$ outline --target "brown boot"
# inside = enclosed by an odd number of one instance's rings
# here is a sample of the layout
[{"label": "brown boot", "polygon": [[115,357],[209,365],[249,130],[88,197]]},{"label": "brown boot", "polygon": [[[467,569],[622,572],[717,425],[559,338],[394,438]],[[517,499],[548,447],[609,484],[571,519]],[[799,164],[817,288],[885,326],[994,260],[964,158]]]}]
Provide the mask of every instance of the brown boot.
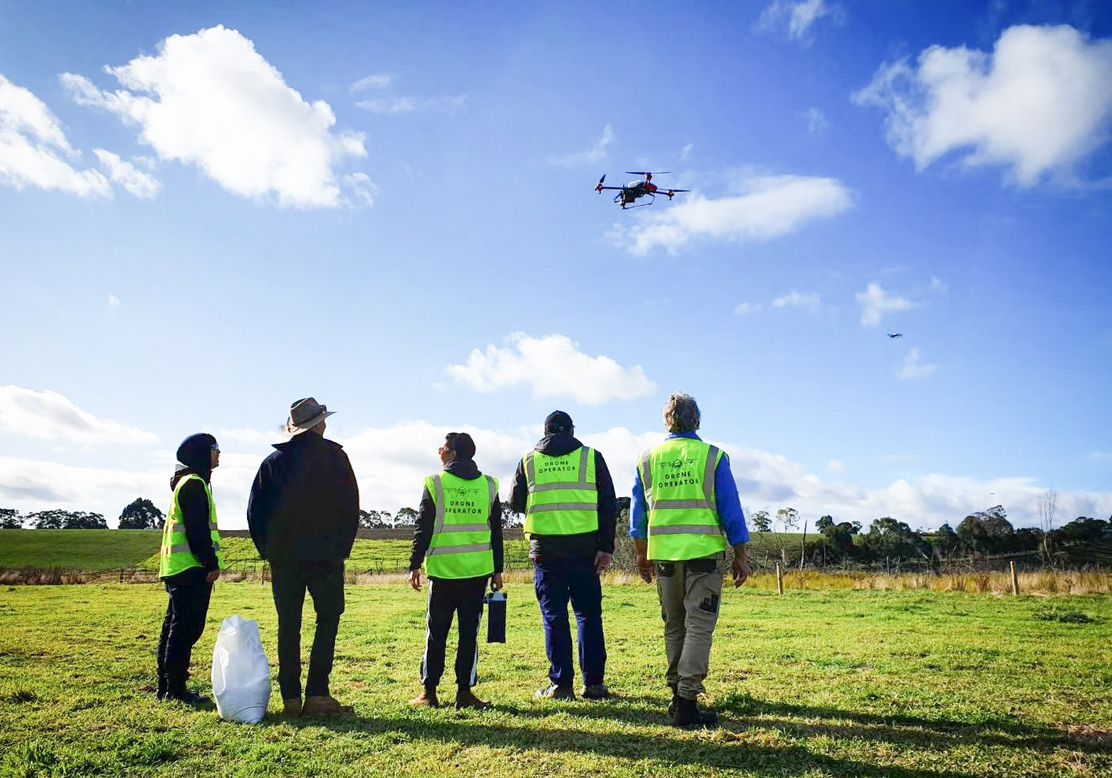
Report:
[{"label": "brown boot", "polygon": [[435,688],[425,688],[418,696],[411,700],[409,704],[414,707],[418,707],[439,708],[440,704],[438,698],[437,693]]},{"label": "brown boot", "polygon": [[317,716],[342,715],[351,715],[354,711],[353,706],[344,705],[330,696],[322,695],[307,697],[301,711],[301,715],[306,717]]},{"label": "brown boot", "polygon": [[292,698],[290,699],[283,700],[283,715],[292,718],[300,716],[302,713],[303,706],[301,698]]},{"label": "brown boot", "polygon": [[459,687],[457,694],[455,705],[456,709],[465,709],[486,710],[492,707],[490,703],[483,701],[475,696],[469,687]]}]

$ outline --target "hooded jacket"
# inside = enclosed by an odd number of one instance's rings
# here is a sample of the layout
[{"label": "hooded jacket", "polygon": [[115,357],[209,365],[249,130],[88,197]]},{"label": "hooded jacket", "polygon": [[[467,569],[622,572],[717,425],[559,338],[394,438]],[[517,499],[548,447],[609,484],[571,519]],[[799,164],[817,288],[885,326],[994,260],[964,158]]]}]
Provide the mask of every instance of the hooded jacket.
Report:
[{"label": "hooded jacket", "polygon": [[312,432],[306,432],[273,446],[276,450],[263,461],[253,483],[248,505],[247,517],[252,539],[261,557],[274,564],[340,562],[349,556],[357,533],[359,504],[358,486],[348,458],[341,445]]},{"label": "hooded jacket", "polygon": [[[598,508],[598,531],[571,535],[530,535],[530,558],[537,562],[570,558],[593,558],[598,551],[613,554],[618,511],[617,502],[613,482],[602,454],[594,450]],[[570,433],[559,432],[544,436],[537,444],[534,450],[549,456],[564,456],[581,448],[583,444]],[[519,462],[514,478],[511,499],[511,508],[515,513],[526,514],[528,487],[523,463]]]},{"label": "hooded jacket", "polygon": [[[191,551],[206,573],[219,569],[210,529],[210,507],[207,493],[204,486],[194,479],[183,485],[178,497],[186,538]],[[211,456],[212,446],[216,445],[216,439],[209,434],[202,433],[188,437],[179,447],[176,454],[178,464],[169,484],[172,492],[180,481],[190,475],[197,475],[207,484],[211,483]],[[195,575],[195,568],[167,578],[170,582],[184,575]]]}]

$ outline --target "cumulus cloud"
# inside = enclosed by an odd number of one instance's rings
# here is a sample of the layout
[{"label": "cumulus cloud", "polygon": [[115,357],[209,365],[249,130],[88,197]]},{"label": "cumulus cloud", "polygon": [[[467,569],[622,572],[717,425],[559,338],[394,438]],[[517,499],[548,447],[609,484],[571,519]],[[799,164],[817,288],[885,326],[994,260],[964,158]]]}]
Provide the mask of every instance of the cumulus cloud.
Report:
[{"label": "cumulus cloud", "polygon": [[802,115],[806,122],[810,134],[822,134],[830,127],[830,123],[825,114],[822,110],[816,107],[811,107]]},{"label": "cumulus cloud", "polygon": [[948,153],[956,153],[965,166],[1003,166],[1013,181],[1028,188],[1051,174],[1068,174],[1078,161],[1106,142],[1112,109],[1112,39],[1090,40],[1085,34],[1069,26],[1013,26],[1002,33],[991,53],[968,49],[933,46],[921,52],[914,64],[907,59],[881,66],[870,84],[852,96],[855,103],[884,109],[888,142],[897,153],[912,159],[920,171]]},{"label": "cumulus cloud", "polygon": [[762,309],[762,303],[747,302],[743,302],[734,307],[734,314],[741,316],[749,315],[757,313]]},{"label": "cumulus cloud", "polygon": [[153,199],[161,189],[161,183],[153,177],[139,170],[136,166],[113,153],[103,149],[94,149],[94,153],[111,180],[139,199]]},{"label": "cumulus cloud", "polygon": [[828,462],[827,467],[830,472],[840,474],[846,472],[846,465],[841,461],[837,459],[832,459]]},{"label": "cumulus cloud", "polygon": [[257,52],[252,42],[237,31],[218,26],[189,35],[172,35],[161,43],[157,55],[136,57],[124,66],[105,68],[124,88],[103,92],[84,76],[67,73],[60,80],[79,104],[104,109],[139,127],[139,139],[153,149],[160,159],[194,165],[231,193],[257,200],[273,197],[280,206],[307,208],[335,207],[347,203],[336,168],[349,159],[367,156],[362,133],[335,131],[336,118],[329,104],[321,100],[308,103],[299,92],[287,85],[281,73]]},{"label": "cumulus cloud", "polygon": [[588,405],[598,405],[617,400],[631,400],[653,392],[656,387],[640,366],[624,367],[610,357],[585,355],[579,348],[579,344],[562,335],[549,335],[537,338],[519,332],[509,335],[507,347],[488,345],[485,350],[473,349],[465,364],[451,365],[446,370],[454,380],[479,392],[488,393],[519,386],[529,386],[536,398],[570,398]]},{"label": "cumulus cloud", "polygon": [[917,307],[915,303],[905,298],[889,294],[877,282],[870,282],[864,292],[858,292],[855,296],[862,309],[861,325],[865,327],[872,327],[880,325],[884,317],[892,313],[907,311]]},{"label": "cumulus cloud", "polygon": [[810,34],[815,24],[824,17],[831,17],[836,20],[842,18],[840,9],[826,4],[825,0],[775,0],[763,10],[756,24],[757,31],[786,35],[788,39],[806,43],[810,41]]},{"label": "cumulus cloud", "polygon": [[69,142],[59,121],[46,105],[28,89],[15,85],[0,73],[0,182],[18,190],[33,188],[65,192],[85,198],[111,197],[111,187],[105,176],[96,169],[75,169],[74,164],[80,154]]},{"label": "cumulus cloud", "polygon": [[122,423],[98,418],[80,408],[63,395],[52,391],[37,391],[13,385],[0,386],[0,429],[8,433],[39,439],[65,441],[83,444],[154,444],[158,438],[152,434]]},{"label": "cumulus cloud", "polygon": [[673,254],[697,239],[737,243],[767,241],[789,234],[818,219],[835,216],[851,208],[854,203],[849,190],[837,179],[786,175],[760,177],[746,180],[744,194],[711,199],[694,193],[689,201],[669,203],[668,207],[648,215],[632,226],[617,225],[611,234],[612,239],[635,255],[644,256],[658,246]]},{"label": "cumulus cloud", "polygon": [[584,165],[598,163],[606,159],[608,155],[608,148],[614,140],[614,134],[610,124],[606,124],[599,137],[592,145],[585,149],[557,156],[550,157],[550,163],[565,167],[576,167]]},{"label": "cumulus cloud", "polygon": [[821,301],[819,294],[809,293],[801,293],[793,290],[787,294],[773,300],[770,304],[774,308],[802,307],[812,313],[815,313],[820,309]]},{"label": "cumulus cloud", "polygon": [[900,379],[905,380],[914,380],[928,377],[936,371],[938,364],[933,364],[925,363],[918,348],[912,348],[905,356],[902,365],[897,374]]}]

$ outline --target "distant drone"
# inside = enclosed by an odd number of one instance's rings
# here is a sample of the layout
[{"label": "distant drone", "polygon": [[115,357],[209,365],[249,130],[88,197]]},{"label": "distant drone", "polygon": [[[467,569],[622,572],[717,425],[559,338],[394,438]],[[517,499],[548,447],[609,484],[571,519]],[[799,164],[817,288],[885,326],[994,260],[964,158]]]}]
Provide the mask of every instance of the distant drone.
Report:
[{"label": "distant drone", "polygon": [[[642,207],[653,204],[656,195],[666,195],[670,201],[676,193],[690,192],[686,189],[659,189],[655,184],[651,183],[654,173],[645,171],[625,171],[628,174],[645,176],[643,179],[635,180],[622,187],[604,186],[605,174],[600,178],[594,190],[601,194],[603,190],[615,190],[619,193],[614,196],[613,203],[620,203],[623,210],[629,207]],[[651,200],[639,205],[634,204],[636,200],[647,195]],[[656,174],[665,174],[670,171],[660,171]]]},{"label": "distant drone", "polygon": [[887,333],[888,338],[899,338],[903,337],[903,335],[900,331],[896,333]]}]

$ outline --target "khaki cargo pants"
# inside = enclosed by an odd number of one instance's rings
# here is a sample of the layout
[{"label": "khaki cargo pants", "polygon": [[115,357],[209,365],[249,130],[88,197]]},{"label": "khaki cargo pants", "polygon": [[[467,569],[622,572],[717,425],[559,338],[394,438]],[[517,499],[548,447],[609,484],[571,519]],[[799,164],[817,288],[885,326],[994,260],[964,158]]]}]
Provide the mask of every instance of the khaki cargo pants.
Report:
[{"label": "khaki cargo pants", "polygon": [[682,562],[656,562],[657,586],[661,604],[668,666],[667,681],[683,698],[693,700],[705,691],[703,681],[707,675],[713,634],[718,618],[725,571],[725,554],[719,553],[710,557]]}]

